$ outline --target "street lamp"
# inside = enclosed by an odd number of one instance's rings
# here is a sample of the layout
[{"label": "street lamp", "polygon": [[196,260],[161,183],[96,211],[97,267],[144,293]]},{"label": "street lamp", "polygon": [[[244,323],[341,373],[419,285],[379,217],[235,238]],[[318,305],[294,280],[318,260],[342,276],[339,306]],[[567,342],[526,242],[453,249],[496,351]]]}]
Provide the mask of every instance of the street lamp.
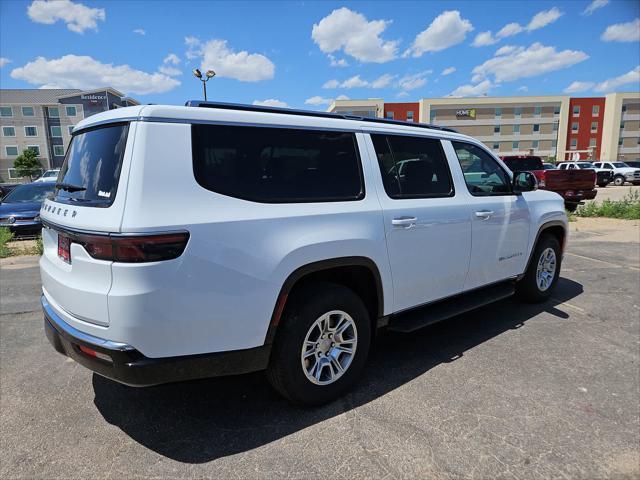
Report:
[{"label": "street lamp", "polygon": [[213,70],[207,70],[204,76],[200,70],[196,68],[193,71],[194,76],[200,80],[203,84],[204,100],[207,101],[207,98],[206,83],[209,79],[213,78],[216,74]]}]

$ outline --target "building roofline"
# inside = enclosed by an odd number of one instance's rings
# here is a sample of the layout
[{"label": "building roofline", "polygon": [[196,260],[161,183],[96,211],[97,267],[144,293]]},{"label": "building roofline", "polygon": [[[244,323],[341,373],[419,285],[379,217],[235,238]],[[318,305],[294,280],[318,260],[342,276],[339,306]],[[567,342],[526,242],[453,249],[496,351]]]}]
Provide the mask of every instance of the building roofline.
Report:
[{"label": "building roofline", "polygon": [[102,92],[110,92],[116,96],[121,98],[125,97],[123,93],[111,87],[103,87],[89,90],[82,90],[76,93],[72,94],[63,95],[58,98],[65,98],[72,97],[76,96]]}]

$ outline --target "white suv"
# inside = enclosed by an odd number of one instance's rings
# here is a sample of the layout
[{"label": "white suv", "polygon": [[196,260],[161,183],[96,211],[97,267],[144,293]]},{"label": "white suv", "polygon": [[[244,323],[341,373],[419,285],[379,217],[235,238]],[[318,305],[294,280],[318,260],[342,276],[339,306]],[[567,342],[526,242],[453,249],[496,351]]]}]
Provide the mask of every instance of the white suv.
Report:
[{"label": "white suv", "polygon": [[407,332],[515,293],[531,302],[549,298],[558,278],[568,227],[561,196],[537,189],[531,172],[513,173],[477,140],[442,128],[333,114],[190,101],[185,107],[149,105],[118,109],[91,116],[77,125],[54,194],[42,206],[44,249],[41,266],[46,333],[55,349],[100,374],[126,384],[138,386],[266,369],[274,388],[294,402],[309,404],[325,403],[343,393],[361,375],[374,334],[380,327]]}]

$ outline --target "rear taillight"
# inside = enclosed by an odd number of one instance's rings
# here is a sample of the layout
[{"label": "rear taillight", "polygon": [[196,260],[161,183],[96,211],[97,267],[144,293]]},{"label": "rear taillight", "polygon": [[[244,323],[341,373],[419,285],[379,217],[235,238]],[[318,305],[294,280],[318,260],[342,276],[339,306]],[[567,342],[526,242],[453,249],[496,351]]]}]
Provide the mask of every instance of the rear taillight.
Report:
[{"label": "rear taillight", "polygon": [[538,187],[544,189],[546,186],[546,171],[541,171],[538,180]]},{"label": "rear taillight", "polygon": [[70,248],[70,238],[66,236],[59,234],[58,237],[58,255],[61,259],[67,263],[71,263]]},{"label": "rear taillight", "polygon": [[[131,263],[151,262],[174,259],[180,256],[183,252],[189,239],[189,233],[185,232],[145,235],[108,235],[74,234],[70,239],[71,243],[75,243],[82,246],[90,256],[96,259],[118,262]],[[59,238],[69,238],[59,236]]]}]

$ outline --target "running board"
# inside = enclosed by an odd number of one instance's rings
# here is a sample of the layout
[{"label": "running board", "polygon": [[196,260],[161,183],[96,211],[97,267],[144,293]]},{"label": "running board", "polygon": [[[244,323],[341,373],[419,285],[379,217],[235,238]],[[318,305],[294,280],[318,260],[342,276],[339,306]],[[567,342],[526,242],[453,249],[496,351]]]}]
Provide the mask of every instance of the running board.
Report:
[{"label": "running board", "polygon": [[398,332],[407,333],[412,332],[424,327],[511,296],[515,293],[515,285],[513,281],[508,281],[475,290],[442,300],[404,312],[393,315],[389,321],[388,330]]}]

